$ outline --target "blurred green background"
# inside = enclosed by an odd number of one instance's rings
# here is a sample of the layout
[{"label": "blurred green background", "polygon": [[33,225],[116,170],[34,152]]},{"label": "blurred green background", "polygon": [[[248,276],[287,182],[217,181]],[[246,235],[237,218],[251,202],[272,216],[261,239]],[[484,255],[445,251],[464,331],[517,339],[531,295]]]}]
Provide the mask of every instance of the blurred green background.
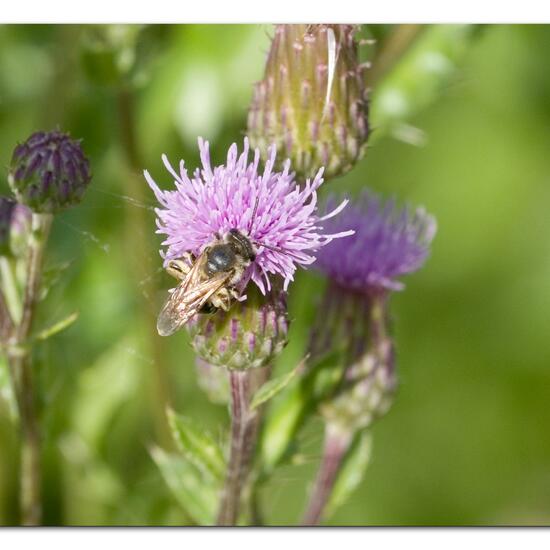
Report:
[{"label": "blurred green background", "polygon": [[[355,193],[365,186],[424,206],[438,218],[439,229],[427,267],[407,280],[406,290],[392,298],[401,385],[394,406],[374,427],[373,459],[359,488],[327,523],[337,525],[440,525],[550,524],[550,84],[550,26],[440,26],[421,29],[411,46],[381,73],[375,60],[399,28],[364,25],[360,34],[377,38],[377,45],[364,47],[362,57],[375,59],[372,122],[377,129],[366,156],[353,171],[325,187]],[[162,271],[154,219],[155,200],[140,173],[144,167],[165,187],[172,185],[159,157],[184,158],[189,168],[198,165],[196,136],[209,138],[215,162],[222,162],[229,143],[242,141],[253,83],[262,76],[271,25],[187,25],[169,26],[90,28],[82,26],[0,26],[0,192],[7,195],[6,169],[14,146],[35,130],[59,127],[82,139],[95,176],[81,205],[56,217],[46,262],[70,264],[41,307],[39,322],[55,321],[76,310],[81,314],[74,326],[42,345],[37,353],[45,447],[44,503],[46,524],[173,525],[189,521],[164,483],[148,451],[153,445],[171,447],[163,416],[164,402],[198,420],[220,438],[229,425],[225,407],[211,404],[196,383],[193,354],[184,333],[163,340],[155,334],[153,320],[172,282]],[[260,492],[266,524],[295,524],[318,463],[323,425],[313,420],[300,435],[300,447],[307,460],[300,466],[282,465]],[[0,525],[17,523],[17,439],[10,416],[9,392],[3,364],[0,369]],[[303,352],[323,282],[314,272],[301,272],[290,292],[291,340],[277,366],[281,372],[292,368]]]}]

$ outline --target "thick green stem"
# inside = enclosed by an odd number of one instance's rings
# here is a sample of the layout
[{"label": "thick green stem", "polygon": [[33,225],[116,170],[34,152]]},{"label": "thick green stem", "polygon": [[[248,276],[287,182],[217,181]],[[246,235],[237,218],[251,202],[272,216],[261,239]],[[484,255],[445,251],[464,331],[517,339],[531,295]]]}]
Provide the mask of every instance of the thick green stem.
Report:
[{"label": "thick green stem", "polygon": [[41,465],[41,443],[39,427],[35,404],[35,391],[32,368],[30,357],[27,354],[15,361],[13,371],[19,372],[19,396],[18,400],[21,428],[21,448],[20,495],[21,520],[23,525],[40,525],[42,516],[41,497],[42,470]]},{"label": "thick green stem", "polygon": [[245,489],[252,490],[249,486],[250,476],[257,439],[258,429],[261,416],[261,408],[251,409],[250,404],[255,391],[268,379],[271,370],[270,366],[261,369],[229,370],[231,401],[230,409],[231,415],[231,442],[229,463],[227,468],[225,484],[221,498],[217,521],[217,525],[226,526],[236,525],[238,521]]},{"label": "thick green stem", "polygon": [[14,327],[13,333],[8,342],[7,357],[17,400],[21,433],[21,449],[20,492],[21,520],[24,525],[39,525],[41,521],[41,485],[42,481],[41,462],[41,446],[39,425],[37,416],[34,377],[31,359],[31,352],[28,343],[37,304],[40,298],[40,282],[44,251],[52,221],[51,214],[33,214],[33,231],[30,239],[26,264],[26,276],[21,318]]}]

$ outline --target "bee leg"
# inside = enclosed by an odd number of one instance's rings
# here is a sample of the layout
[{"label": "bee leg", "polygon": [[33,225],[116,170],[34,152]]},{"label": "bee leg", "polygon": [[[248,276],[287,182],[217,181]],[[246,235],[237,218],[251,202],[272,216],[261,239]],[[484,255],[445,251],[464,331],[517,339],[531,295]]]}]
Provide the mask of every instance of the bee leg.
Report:
[{"label": "bee leg", "polygon": [[223,288],[218,291],[216,295],[211,298],[211,302],[215,307],[224,311],[228,311],[233,303],[232,297],[230,294],[229,289]]},{"label": "bee leg", "polygon": [[236,288],[232,287],[228,289],[230,295],[232,299],[237,300],[239,300],[241,296],[241,295],[237,290]]},{"label": "bee leg", "polygon": [[173,277],[179,280],[183,280],[190,270],[194,260],[194,256],[190,253],[186,253],[181,259],[175,260],[170,260],[167,265],[166,268],[167,273]]},{"label": "bee leg", "polygon": [[171,260],[166,267],[166,272],[171,276],[179,280],[183,280],[189,271],[189,267],[184,261],[178,260]]}]

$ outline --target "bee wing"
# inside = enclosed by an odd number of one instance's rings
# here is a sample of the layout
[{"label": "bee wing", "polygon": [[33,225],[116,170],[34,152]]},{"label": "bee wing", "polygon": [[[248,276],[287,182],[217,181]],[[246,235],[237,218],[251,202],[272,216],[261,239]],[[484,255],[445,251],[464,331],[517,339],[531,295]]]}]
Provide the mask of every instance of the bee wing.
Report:
[{"label": "bee wing", "polygon": [[229,277],[229,274],[218,274],[210,279],[201,283],[197,286],[186,289],[183,283],[175,289],[160,312],[157,322],[157,327],[158,333],[162,336],[167,336],[172,334],[184,326],[192,317],[198,313],[212,295],[222,288]]},{"label": "bee wing", "polygon": [[159,314],[157,322],[157,329],[160,336],[167,336],[172,334],[184,326],[193,316],[197,314],[212,295],[222,288],[230,276],[230,273],[219,273],[207,280],[194,285],[188,283],[187,278],[173,291]]},{"label": "bee wing", "polygon": [[180,307],[184,307],[183,297],[189,288],[197,287],[201,281],[202,268],[207,256],[203,254],[198,257],[196,261],[190,265],[190,268],[180,284],[171,293],[158,316],[157,323],[157,329],[160,336],[167,336],[178,330],[187,320],[180,321],[182,315],[180,312]]}]

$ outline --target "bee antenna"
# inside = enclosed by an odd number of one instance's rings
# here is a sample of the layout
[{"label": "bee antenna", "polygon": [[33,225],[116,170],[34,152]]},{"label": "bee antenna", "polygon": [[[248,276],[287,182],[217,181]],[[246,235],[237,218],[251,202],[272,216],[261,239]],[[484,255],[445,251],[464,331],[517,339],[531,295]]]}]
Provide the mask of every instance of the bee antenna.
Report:
[{"label": "bee antenna", "polygon": [[268,249],[282,254],[291,257],[297,258],[297,256],[291,253],[280,248],[257,241],[253,241],[254,245],[263,247]]},{"label": "bee antenna", "polygon": [[250,235],[251,234],[255,219],[259,203],[259,194],[256,198],[251,218],[250,225],[248,231],[248,235]]}]

